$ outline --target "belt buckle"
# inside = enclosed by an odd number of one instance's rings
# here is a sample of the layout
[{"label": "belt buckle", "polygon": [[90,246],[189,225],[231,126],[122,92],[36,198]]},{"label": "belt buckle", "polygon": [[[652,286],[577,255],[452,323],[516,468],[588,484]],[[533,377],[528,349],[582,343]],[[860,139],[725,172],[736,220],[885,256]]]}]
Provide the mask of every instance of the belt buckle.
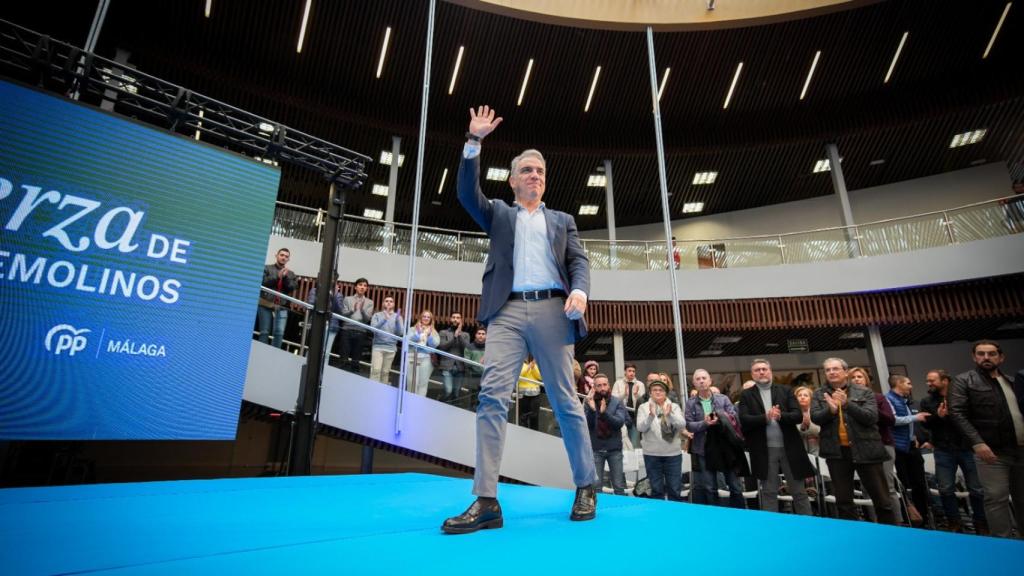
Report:
[{"label": "belt buckle", "polygon": [[540,299],[540,295],[541,291],[539,290],[533,290],[529,291],[524,291],[524,299],[530,301],[537,301]]}]

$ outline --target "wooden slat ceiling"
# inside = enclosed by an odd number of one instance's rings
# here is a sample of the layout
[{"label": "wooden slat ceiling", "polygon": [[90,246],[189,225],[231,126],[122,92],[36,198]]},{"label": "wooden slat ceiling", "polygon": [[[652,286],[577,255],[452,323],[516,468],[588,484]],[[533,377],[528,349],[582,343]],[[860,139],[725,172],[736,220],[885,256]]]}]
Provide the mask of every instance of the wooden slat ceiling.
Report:
[{"label": "wooden slat ceiling", "polygon": [[[680,218],[683,202],[704,201],[706,215],[825,195],[832,192],[829,175],[810,173],[826,142],[838,143],[848,188],[858,189],[967,167],[976,162],[1006,162],[1014,179],[1024,179],[1024,81],[1018,56],[1024,52],[1024,6],[1011,9],[989,58],[980,58],[1006,3],[1000,0],[893,0],[816,17],[756,27],[656,34],[658,72],[672,68],[661,103],[672,217]],[[504,165],[523,147],[539,147],[549,157],[548,205],[575,214],[582,203],[603,204],[604,190],[585,186],[587,176],[607,157],[613,162],[618,227],[661,221],[645,39],[642,33],[575,29],[516,20],[439,1],[435,34],[421,224],[458,229],[476,229],[454,200],[454,174],[469,106],[488,101],[507,119],[486,145],[485,165]],[[147,72],[375,157],[399,134],[406,160],[398,181],[396,220],[411,220],[427,3],[408,0],[314,1],[302,54],[295,53],[304,0],[214,0],[211,18],[203,17],[203,2],[112,2],[97,51],[111,58],[119,47],[131,52],[130,63]],[[0,17],[81,46],[92,18],[93,4],[39,0],[29,3],[2,3]],[[279,200],[323,207],[327,191],[318,177],[285,167]],[[349,212],[384,208],[384,199],[370,194],[369,187],[349,197]],[[948,147],[953,134],[979,128],[990,130],[981,143],[955,150]],[[384,30],[392,27],[391,44],[381,79],[374,78]],[[911,32],[889,84],[882,81],[904,30]],[[816,50],[823,52],[805,100],[797,99]],[[453,95],[446,94],[459,45],[467,49]],[[528,59],[536,60],[524,104],[515,103]],[[599,215],[577,217],[581,230],[607,227],[603,206]],[[721,107],[739,61],[744,68],[728,111]],[[603,70],[590,112],[582,108],[597,65]],[[692,186],[693,173],[700,170],[720,172],[712,186]],[[387,184],[387,167],[375,164],[368,169],[373,183]],[[509,199],[507,183],[484,183],[486,193]],[[445,168],[450,174],[442,194],[436,193]]]}]

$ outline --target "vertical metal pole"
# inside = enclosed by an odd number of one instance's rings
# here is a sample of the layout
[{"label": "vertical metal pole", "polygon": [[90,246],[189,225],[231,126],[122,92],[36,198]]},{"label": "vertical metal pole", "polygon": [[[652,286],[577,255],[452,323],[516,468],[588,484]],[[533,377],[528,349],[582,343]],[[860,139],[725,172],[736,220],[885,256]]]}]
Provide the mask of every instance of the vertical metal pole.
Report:
[{"label": "vertical metal pole", "polygon": [[851,258],[859,257],[861,253],[859,243],[858,235],[853,217],[841,164],[841,160],[835,143],[830,143],[825,146],[830,165],[830,169],[834,190],[840,202],[840,209],[843,226],[847,227],[845,232]]},{"label": "vertical metal pole", "polygon": [[385,245],[387,253],[393,253],[393,244],[395,239],[394,226],[394,216],[397,192],[397,184],[399,167],[401,138],[400,136],[393,136],[392,149],[392,161],[389,172],[388,194],[385,215]]},{"label": "vertical metal pole", "polygon": [[618,269],[617,261],[618,261],[614,202],[614,194],[612,168],[611,159],[605,159],[603,163],[606,179],[606,214],[608,230],[609,250],[609,269],[614,270]]},{"label": "vertical metal pole", "polygon": [[658,85],[652,27],[648,26],[646,30],[650,78],[656,140],[660,187],[666,248],[666,266],[670,279],[674,327],[677,355],[677,366],[679,377],[681,399],[688,397],[687,390],[681,316],[680,311],[677,281],[677,272],[674,265],[670,213],[667,184],[666,166],[660,109],[658,97]]},{"label": "vertical metal pole", "polygon": [[[85,52],[94,52],[97,41],[106,17],[107,10],[109,6],[109,0],[99,0],[97,7],[86,41],[84,48]],[[77,88],[71,92],[71,99],[77,100],[79,97],[79,92]],[[82,73],[84,69],[80,65],[77,68],[78,73]],[[79,63],[84,63],[85,57],[84,55],[79,59]]]},{"label": "vertical metal pole", "polygon": [[881,338],[879,326],[874,324],[868,326],[866,335],[867,351],[869,355],[869,360],[871,364],[878,382],[881,393],[886,394],[890,390],[888,382],[889,376],[888,366],[883,343]]},{"label": "vertical metal pole", "polygon": [[[407,287],[405,302],[406,320],[405,332],[412,325],[410,321],[415,315],[412,309],[415,272],[423,170],[423,164],[430,86],[430,77],[433,41],[436,7],[436,0],[430,0],[429,5],[422,94],[421,101],[421,117],[418,138],[414,196]],[[401,434],[404,395],[407,389],[407,361],[409,345],[404,345],[402,352],[395,420],[395,435]],[[393,158],[393,163],[397,163],[397,158]]]}]

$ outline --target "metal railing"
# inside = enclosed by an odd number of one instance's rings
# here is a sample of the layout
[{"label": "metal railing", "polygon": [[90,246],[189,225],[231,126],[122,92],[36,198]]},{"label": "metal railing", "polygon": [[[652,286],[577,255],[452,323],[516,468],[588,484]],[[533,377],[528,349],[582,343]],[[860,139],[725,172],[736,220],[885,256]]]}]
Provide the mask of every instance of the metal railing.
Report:
[{"label": "metal railing", "polygon": [[[730,268],[830,261],[899,253],[1009,235],[1024,232],[1024,196],[1009,196],[950,209],[850,226],[825,228],[793,233],[716,239],[677,241],[670,259],[664,241],[613,241],[589,239],[581,240],[593,270],[666,270],[670,265],[678,269]],[[410,225],[346,215],[340,243],[346,247],[408,256],[411,236]],[[490,242],[485,234],[419,226],[417,256],[440,260],[485,262]],[[272,230],[274,234],[299,239],[317,241],[321,238],[325,215],[323,211],[278,202]]]}]

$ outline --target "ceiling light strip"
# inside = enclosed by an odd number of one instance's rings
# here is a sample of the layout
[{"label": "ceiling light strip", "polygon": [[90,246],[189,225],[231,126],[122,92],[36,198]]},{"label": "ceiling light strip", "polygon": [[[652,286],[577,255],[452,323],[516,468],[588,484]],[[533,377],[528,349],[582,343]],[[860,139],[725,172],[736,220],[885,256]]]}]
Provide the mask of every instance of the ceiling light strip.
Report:
[{"label": "ceiling light strip", "polygon": [[739,78],[743,66],[743,62],[739,62],[737,67],[731,84],[725,100],[723,105],[723,109],[727,109],[729,105]]},{"label": "ceiling light strip", "polygon": [[1003,12],[994,30],[982,57],[983,59],[987,58],[991,50],[1005,20],[1008,12],[1012,5],[1012,2],[1007,2]]},{"label": "ceiling light strip", "polygon": [[535,60],[531,58],[528,63],[521,88],[518,98],[517,102],[517,106],[521,106],[523,101],[528,82],[530,77],[534,61]]},{"label": "ceiling light strip", "polygon": [[297,53],[301,53],[304,42],[312,0],[306,0],[297,46]]},{"label": "ceiling light strip", "polygon": [[386,30],[380,54],[379,61],[376,72],[376,78],[380,78],[385,60],[386,55],[389,44],[389,41],[391,33],[391,27],[387,27]]},{"label": "ceiling light strip", "polygon": [[658,101],[660,102],[668,78],[670,73],[671,68],[666,68],[663,75],[658,91],[657,96]]},{"label": "ceiling light strip", "polygon": [[601,70],[601,66],[596,66],[595,72],[588,96],[585,107],[584,111],[588,113],[591,103],[592,99],[597,85]]},{"label": "ceiling light strip", "polygon": [[464,51],[464,46],[460,46],[457,57],[455,65],[453,70],[448,92],[449,95],[452,95],[454,90],[455,85],[460,68]]},{"label": "ceiling light strip", "polygon": [[884,80],[884,83],[888,83],[890,79],[896,64],[900,56],[901,52],[908,37],[910,31],[905,31],[902,36],[901,40],[898,46]]},{"label": "ceiling light strip", "polygon": [[210,18],[212,7],[212,0],[206,0],[205,5],[204,14],[206,18]]},{"label": "ceiling light strip", "polygon": [[821,51],[817,51],[813,60],[806,79],[801,92],[800,96],[800,100],[804,100],[805,97],[820,57]]},{"label": "ceiling light strip", "polygon": [[438,190],[438,195],[442,194],[446,180],[448,172],[448,168],[445,168],[443,172],[442,176]]}]

